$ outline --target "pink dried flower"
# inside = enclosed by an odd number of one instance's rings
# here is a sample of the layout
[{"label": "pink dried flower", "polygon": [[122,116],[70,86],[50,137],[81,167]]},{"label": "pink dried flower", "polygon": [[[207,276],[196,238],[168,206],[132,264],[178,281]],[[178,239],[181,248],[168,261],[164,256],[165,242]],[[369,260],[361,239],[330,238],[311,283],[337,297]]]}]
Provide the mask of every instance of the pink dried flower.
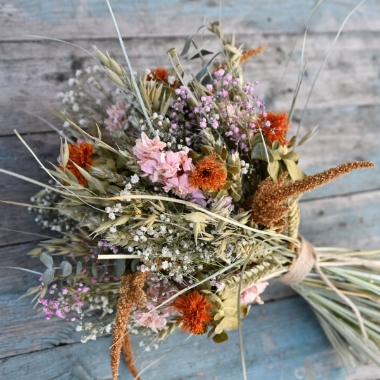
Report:
[{"label": "pink dried flower", "polygon": [[148,312],[142,312],[141,310],[137,310],[139,311],[136,311],[133,318],[135,322],[143,326],[150,328],[155,332],[159,332],[158,331],[166,326],[167,322],[166,318],[162,317],[157,310],[152,311]]},{"label": "pink dried flower", "polygon": [[127,108],[127,104],[121,101],[120,101],[113,105],[107,109],[108,118],[105,119],[104,122],[105,127],[110,131],[125,130],[128,126]]},{"label": "pink dried flower", "polygon": [[147,175],[152,182],[158,182],[164,185],[163,189],[167,192],[172,191],[180,197],[184,197],[197,191],[198,190],[189,184],[189,174],[193,172],[195,168],[190,158],[185,151],[176,152],[170,151],[163,152],[163,148],[167,145],[157,136],[152,140],[143,132],[141,138],[137,140],[135,147],[133,148],[133,152],[137,159],[142,171]]},{"label": "pink dried flower", "polygon": [[224,77],[222,76],[225,74],[225,70],[221,69],[217,70],[219,71],[214,72],[214,75],[218,78]]},{"label": "pink dried flower", "polygon": [[134,148],[133,149],[133,154],[140,160],[148,159],[152,153],[160,153],[165,146],[166,148],[166,143],[162,142],[159,137],[158,135],[153,139],[152,140],[143,132],[142,131],[141,138],[142,139],[138,139]]},{"label": "pink dried flower", "polygon": [[168,283],[167,279],[159,280],[156,275],[149,275],[147,279],[148,287],[145,292],[148,301],[145,306],[145,310],[138,309],[133,313],[132,318],[135,322],[151,329],[156,332],[166,326],[168,317],[179,314],[171,305],[171,301],[166,307],[153,310],[158,306],[165,301],[178,292],[178,289]]},{"label": "pink dried flower", "polygon": [[243,290],[240,295],[241,302],[246,305],[247,305],[254,302],[255,300],[258,304],[262,304],[264,303],[261,299],[259,295],[264,292],[264,291],[269,284],[268,282],[261,282],[254,284]]}]

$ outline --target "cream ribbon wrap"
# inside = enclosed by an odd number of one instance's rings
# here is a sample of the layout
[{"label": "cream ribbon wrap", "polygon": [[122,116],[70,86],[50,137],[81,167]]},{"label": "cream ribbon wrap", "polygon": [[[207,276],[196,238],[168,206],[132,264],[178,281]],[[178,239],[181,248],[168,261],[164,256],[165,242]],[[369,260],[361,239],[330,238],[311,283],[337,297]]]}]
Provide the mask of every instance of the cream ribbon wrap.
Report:
[{"label": "cream ribbon wrap", "polygon": [[296,260],[292,264],[289,270],[286,274],[279,278],[279,282],[280,281],[288,285],[295,285],[303,281],[304,279],[311,270],[315,264],[317,255],[314,249],[314,246],[301,236],[301,235],[297,238],[301,241],[301,250]]},{"label": "cream ribbon wrap", "polygon": [[[335,292],[353,311],[358,321],[359,327],[364,338],[368,339],[367,331],[366,331],[362,315],[359,310],[353,302],[338,289],[334,285],[324,273],[319,265],[319,258],[324,257],[332,259],[343,259],[337,255],[327,255],[319,254],[315,251],[314,246],[300,235],[298,237],[301,243],[301,250],[298,256],[292,264],[289,270],[285,275],[281,276],[278,280],[288,285],[296,285],[302,282],[310,271],[314,268],[315,271],[331,290]],[[362,265],[366,265],[366,260],[359,260],[351,258],[343,258],[344,260]]]}]

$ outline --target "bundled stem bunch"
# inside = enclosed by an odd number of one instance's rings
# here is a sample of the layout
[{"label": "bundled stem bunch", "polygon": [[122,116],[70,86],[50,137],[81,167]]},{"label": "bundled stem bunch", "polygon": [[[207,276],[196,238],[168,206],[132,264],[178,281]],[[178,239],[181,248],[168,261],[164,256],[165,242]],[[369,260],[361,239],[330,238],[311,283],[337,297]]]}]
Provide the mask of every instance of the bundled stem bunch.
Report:
[{"label": "bundled stem bunch", "polygon": [[[79,321],[77,329],[84,331],[83,342],[114,330],[111,360],[113,378],[117,379],[120,354],[123,347],[127,363],[134,375],[138,376],[133,360],[129,338],[129,331],[141,333],[143,344],[155,345],[179,328],[190,334],[206,334],[218,343],[228,340],[227,331],[239,328],[241,318],[247,317],[252,301],[262,303],[260,296],[270,279],[277,278],[293,286],[311,305],[330,340],[350,365],[371,361],[380,364],[378,311],[379,277],[376,272],[380,252],[354,252],[336,249],[316,249],[298,237],[299,215],[298,201],[301,195],[354,170],[374,167],[371,162],[353,162],[344,164],[309,177],[299,169],[296,147],[311,137],[286,139],[290,123],[286,113],[271,113],[254,93],[256,84],[244,83],[241,65],[249,58],[263,52],[264,48],[246,50],[224,35],[219,23],[212,23],[209,29],[221,42],[221,52],[214,55],[195,41],[205,26],[189,37],[180,56],[172,48],[167,55],[172,69],[149,68],[140,77],[95,47],[100,65],[77,73],[69,82],[69,91],[61,93],[62,109],[55,112],[64,122],[62,133],[65,137],[56,165],[46,171],[53,180],[53,185],[39,184],[45,189],[35,196],[33,209],[40,211],[39,222],[63,234],[60,238],[45,241],[28,254],[40,258],[47,268],[40,278],[41,283],[28,291],[42,306],[48,320],[54,316]],[[180,62],[180,57],[184,60],[200,59],[202,64],[200,72],[188,79]],[[107,75],[117,86],[117,91],[108,91],[102,83]]]}]

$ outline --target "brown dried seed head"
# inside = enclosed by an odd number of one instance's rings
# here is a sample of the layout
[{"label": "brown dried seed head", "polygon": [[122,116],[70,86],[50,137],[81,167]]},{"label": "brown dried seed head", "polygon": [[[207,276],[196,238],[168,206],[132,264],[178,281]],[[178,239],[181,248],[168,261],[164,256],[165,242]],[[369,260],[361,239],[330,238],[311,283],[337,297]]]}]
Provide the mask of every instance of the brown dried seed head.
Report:
[{"label": "brown dried seed head", "polygon": [[[148,273],[137,272],[131,275],[122,276],[119,291],[121,294],[117,304],[117,313],[113,330],[113,336],[111,350],[110,354],[111,358],[111,366],[113,378],[114,380],[118,380],[118,371],[121,351],[124,344],[124,352],[127,364],[132,374],[136,377],[138,373],[135,366],[134,367],[131,345],[127,343],[129,338],[126,332],[126,325],[128,322],[132,309],[136,306],[144,307],[146,300],[146,296],[143,287]],[[127,342],[123,341],[127,338]]]},{"label": "brown dried seed head", "polygon": [[251,199],[252,217],[255,223],[268,227],[280,227],[285,225],[283,218],[289,210],[289,207],[284,203],[290,200],[325,184],[337,178],[354,170],[374,167],[373,162],[359,162],[355,161],[340,165],[317,174],[305,177],[305,178],[284,185],[284,181],[289,173],[283,173],[277,181],[272,181],[271,177],[266,178],[258,187],[256,192]]}]

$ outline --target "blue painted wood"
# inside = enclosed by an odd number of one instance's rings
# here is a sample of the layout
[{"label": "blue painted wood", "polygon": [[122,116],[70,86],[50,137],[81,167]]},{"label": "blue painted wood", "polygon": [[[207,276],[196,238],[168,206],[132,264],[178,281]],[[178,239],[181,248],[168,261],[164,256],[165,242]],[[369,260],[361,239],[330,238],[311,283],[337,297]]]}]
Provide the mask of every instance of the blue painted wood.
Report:
[{"label": "blue painted wood", "polygon": [[[248,378],[264,380],[287,380],[302,379],[324,380],[328,379],[342,380],[347,376],[340,366],[339,361],[329,344],[308,305],[299,297],[284,300],[253,307],[248,318],[244,320],[243,328]],[[138,367],[142,369],[163,355],[168,354],[147,370],[142,377],[149,380],[210,379],[233,380],[241,378],[241,371],[237,331],[230,333],[230,341],[226,344],[216,344],[202,336],[195,336],[184,342],[187,335],[178,332],[158,350],[144,353],[137,362]],[[110,379],[109,353],[110,338],[102,338],[95,342],[81,343],[59,347],[0,360],[0,375],[2,379],[10,380],[16,372],[18,380],[30,380],[30,374],[39,379]],[[132,379],[122,362],[120,379]],[[140,337],[134,335],[133,342],[136,347]],[[135,357],[139,354],[138,348]]]},{"label": "blue painted wood", "polygon": [[[0,7],[0,72],[6,73],[6,95],[0,95],[6,105],[1,111],[0,135],[9,134],[14,126],[25,132],[47,130],[18,111],[26,109],[38,110],[48,115],[41,107],[53,104],[50,99],[58,87],[59,78],[73,75],[75,63],[84,61],[84,55],[76,50],[52,44],[22,43],[25,32],[85,40],[79,42],[86,47],[97,38],[104,49],[121,56],[104,0],[14,0]],[[348,23],[347,29],[356,32],[344,34],[323,73],[314,95],[314,101],[305,121],[305,125],[321,124],[322,132],[301,154],[301,164],[310,174],[350,159],[372,159],[380,165],[378,145],[380,83],[378,77],[378,63],[379,0],[368,0],[365,7]],[[18,295],[37,282],[33,275],[6,270],[0,272],[0,358],[0,379],[111,379],[108,358],[109,338],[103,338],[82,346],[72,324],[57,320],[48,322],[31,308],[27,300],[17,300]],[[345,375],[313,315],[304,302],[298,298],[278,299],[289,295],[285,287],[269,288],[265,296],[276,301],[255,308],[243,323],[249,379],[295,379],[342,380]],[[358,172],[305,197],[308,201],[303,203],[301,231],[314,243],[361,247],[375,247],[380,245],[379,216],[380,192],[371,192],[345,197],[310,200],[314,198],[379,189],[379,172],[377,168],[373,173]],[[315,2],[310,0],[252,2],[245,0],[223,3],[222,16],[230,31],[236,29],[238,38],[255,46],[264,42],[269,44],[267,55],[247,64],[246,69],[252,76],[259,75],[269,105],[293,41],[293,33],[299,30]],[[133,60],[139,66],[157,63],[154,47],[160,52],[167,43],[180,45],[185,37],[201,22],[204,14],[213,20],[219,17],[218,2],[209,1],[185,2],[180,0],[138,1],[112,0],[115,10]],[[142,368],[174,347],[173,352],[148,371],[144,379],[235,379],[240,377],[237,332],[232,332],[229,344],[217,345],[200,337],[191,338],[180,350],[175,348],[185,337],[179,332],[159,351],[145,354],[137,364]],[[315,72],[323,54],[345,15],[357,1],[327,2],[316,15],[308,45],[310,50],[308,74]],[[0,266],[15,265],[36,268],[35,261],[24,254],[32,246],[8,245],[31,241],[32,237],[19,237],[0,230]],[[16,148],[16,138],[2,138],[0,145],[0,164],[40,179],[41,175],[22,146]],[[0,224],[10,228],[36,230],[31,216],[18,208],[0,205]],[[19,196],[26,202],[33,192],[29,185],[0,176],[0,198]],[[55,142],[45,141],[54,134],[38,134],[27,138],[44,159],[54,160],[57,153]],[[288,90],[295,82],[298,70],[294,67],[290,71],[278,104],[283,107],[290,103]],[[378,369],[372,369],[366,380],[374,380],[380,377]],[[131,379],[123,365],[122,379]],[[310,74],[304,81],[309,86],[312,78]],[[153,35],[167,38],[140,38]],[[268,32],[257,38],[257,32]],[[365,380],[360,375],[354,380]],[[16,41],[4,43],[4,39]]]},{"label": "blue painted wood", "polygon": [[[167,0],[158,1],[152,0],[136,1],[112,0],[111,4],[116,15],[122,15],[121,19],[128,23],[136,21],[148,23],[147,16],[154,18],[167,18],[167,27],[175,32],[182,28],[180,24],[173,26],[174,18],[192,20],[200,23],[205,18],[212,20],[218,20],[221,15],[223,21],[238,25],[237,20],[244,18],[244,24],[239,26],[245,30],[255,30],[266,31],[275,29],[290,32],[298,31],[300,27],[309,16],[316,2],[310,0],[293,0],[284,2],[280,0],[271,0],[263,2],[253,2],[248,0],[238,1],[193,1]],[[102,0],[52,0],[48,1],[32,0],[13,0],[14,7],[18,10],[25,21],[32,21],[41,20],[48,24],[54,24],[64,22],[68,19],[75,17],[79,12],[83,16],[104,19],[109,19],[109,12],[106,2]],[[354,1],[346,1],[344,2],[331,2],[324,5],[315,15],[312,27],[323,30],[324,27],[341,22],[344,17],[358,3]],[[367,21],[378,21],[375,14],[379,4],[377,0],[369,0],[364,8]]]}]

